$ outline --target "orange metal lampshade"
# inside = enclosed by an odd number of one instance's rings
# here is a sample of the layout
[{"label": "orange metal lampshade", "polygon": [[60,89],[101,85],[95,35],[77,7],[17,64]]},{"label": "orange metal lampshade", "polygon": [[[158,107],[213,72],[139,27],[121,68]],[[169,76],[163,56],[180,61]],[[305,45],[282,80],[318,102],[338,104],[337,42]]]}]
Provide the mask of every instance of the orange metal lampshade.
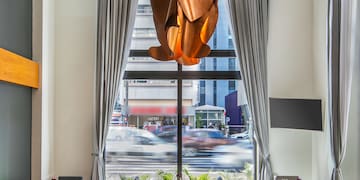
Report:
[{"label": "orange metal lampshade", "polygon": [[205,57],[211,52],[210,48],[207,44],[215,30],[218,17],[218,11],[217,0],[151,0],[151,4],[153,12],[153,16],[158,39],[161,45],[158,47],[151,47],[149,50],[149,55],[155,59],[163,61],[174,60],[181,64],[190,65],[198,64],[200,62],[200,58]]}]

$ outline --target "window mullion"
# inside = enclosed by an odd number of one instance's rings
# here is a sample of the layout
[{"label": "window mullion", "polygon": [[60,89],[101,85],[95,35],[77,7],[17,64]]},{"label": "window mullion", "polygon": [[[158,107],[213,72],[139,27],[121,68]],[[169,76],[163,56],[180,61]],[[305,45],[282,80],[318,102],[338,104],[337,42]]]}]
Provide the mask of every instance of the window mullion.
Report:
[{"label": "window mullion", "polygon": [[[177,127],[177,169],[177,179],[180,180],[182,177],[182,76],[178,76],[177,85]],[[182,72],[182,65],[178,64],[178,71],[179,73]]]}]

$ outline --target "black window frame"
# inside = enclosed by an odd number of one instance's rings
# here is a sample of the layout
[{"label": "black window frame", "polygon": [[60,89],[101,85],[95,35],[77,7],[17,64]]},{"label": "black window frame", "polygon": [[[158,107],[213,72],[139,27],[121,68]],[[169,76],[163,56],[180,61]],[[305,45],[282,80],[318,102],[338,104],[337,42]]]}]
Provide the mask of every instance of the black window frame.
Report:
[{"label": "black window frame", "polygon": [[[182,65],[178,63],[177,71],[125,71],[124,75],[123,80],[144,80],[148,79],[163,80],[177,80],[177,179],[181,179],[182,175],[182,119],[182,81],[185,80],[241,80],[240,71],[182,71]],[[206,57],[218,58],[216,57],[227,58],[236,58],[235,50],[211,50],[210,54]],[[129,58],[144,57],[150,57],[147,50],[130,50]],[[206,61],[204,58],[202,61]]]}]

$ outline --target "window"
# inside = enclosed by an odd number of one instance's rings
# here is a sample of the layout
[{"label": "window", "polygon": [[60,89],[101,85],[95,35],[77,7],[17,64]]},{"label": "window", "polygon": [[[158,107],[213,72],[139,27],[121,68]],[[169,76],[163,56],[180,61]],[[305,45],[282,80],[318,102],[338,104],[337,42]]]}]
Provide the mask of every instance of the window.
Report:
[{"label": "window", "polygon": [[235,85],[236,85],[235,81],[229,81],[229,86],[228,84],[229,88],[228,86],[229,91],[232,91],[230,92],[235,91],[235,87],[236,89]]},{"label": "window", "polygon": [[[209,173],[211,177],[220,177],[220,172],[241,178],[246,178],[243,172],[246,163],[253,164],[254,160],[251,126],[248,119],[244,119],[247,107],[237,105],[237,93],[245,93],[237,91],[236,82],[241,79],[239,69],[236,65],[237,58],[233,47],[229,48],[227,42],[230,31],[226,28],[216,29],[212,40],[208,43],[213,49],[209,56],[202,59],[200,64],[192,66],[182,66],[173,61],[156,61],[147,55],[147,48],[158,45],[152,18],[148,0],[143,0],[139,2],[133,35],[130,55],[117,104],[116,120],[112,121],[110,126],[105,149],[106,165],[106,176],[108,180],[144,175],[154,176],[159,169],[173,174],[182,173],[182,177],[186,176],[181,169],[186,168],[193,175]],[[224,18],[220,15],[218,20],[225,22]],[[249,137],[241,139],[236,137]]]},{"label": "window", "polygon": [[148,14],[152,15],[152,9],[150,4],[139,4],[137,10],[137,15],[141,15]]},{"label": "window", "polygon": [[213,104],[216,105],[217,105],[217,81],[213,81]]},{"label": "window", "polygon": [[233,49],[234,47],[232,39],[228,39],[228,43],[229,49]]},{"label": "window", "polygon": [[200,64],[200,70],[205,70],[206,68],[206,61],[201,61]]},{"label": "window", "polygon": [[233,71],[237,69],[236,68],[235,58],[229,58],[228,69]]},{"label": "window", "polygon": [[133,32],[133,38],[156,38],[156,30],[153,28],[135,28]]}]

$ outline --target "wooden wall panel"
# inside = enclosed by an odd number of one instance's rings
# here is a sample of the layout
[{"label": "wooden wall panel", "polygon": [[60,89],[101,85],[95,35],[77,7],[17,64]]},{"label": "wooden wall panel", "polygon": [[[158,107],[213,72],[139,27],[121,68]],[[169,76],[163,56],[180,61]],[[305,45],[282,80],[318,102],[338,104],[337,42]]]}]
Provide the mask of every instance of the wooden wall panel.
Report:
[{"label": "wooden wall panel", "polygon": [[33,61],[6,50],[2,48],[0,48],[0,81],[4,81],[34,88],[39,88],[39,64]]}]

